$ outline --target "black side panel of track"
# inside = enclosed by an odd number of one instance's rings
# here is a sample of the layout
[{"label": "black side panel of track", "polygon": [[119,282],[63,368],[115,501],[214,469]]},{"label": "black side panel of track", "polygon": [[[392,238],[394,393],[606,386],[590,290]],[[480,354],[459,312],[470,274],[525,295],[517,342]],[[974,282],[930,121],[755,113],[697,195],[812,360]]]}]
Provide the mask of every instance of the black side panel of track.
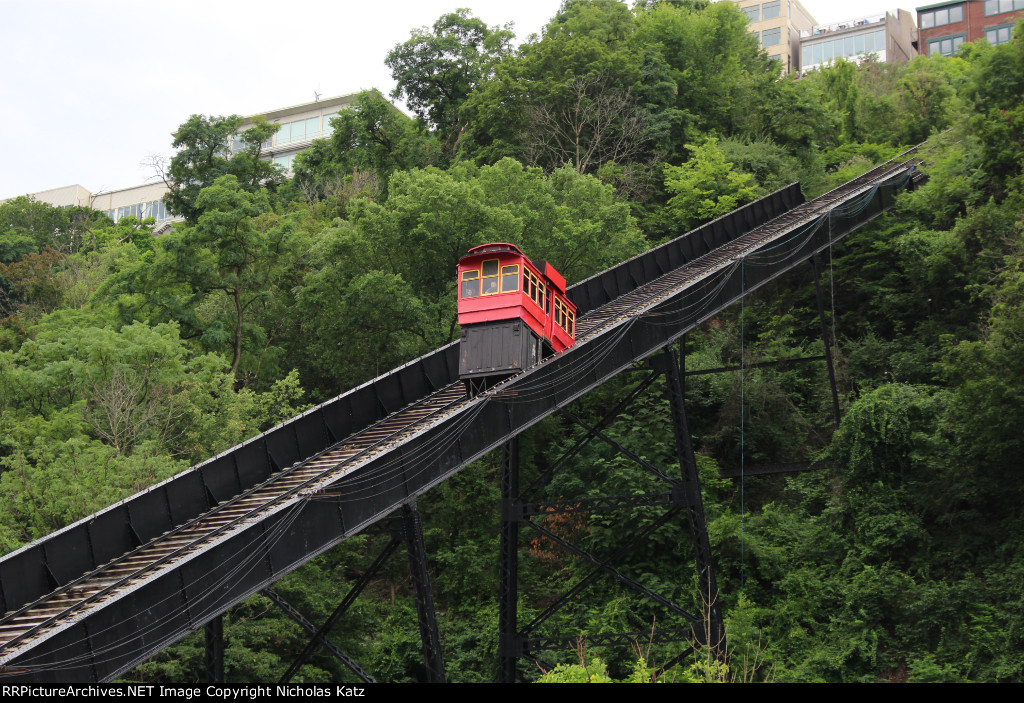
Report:
[{"label": "black side panel of track", "polygon": [[315,454],[401,408],[458,379],[458,344],[450,344],[338,397],[136,495],[3,557],[0,561],[0,590],[3,610],[12,610],[33,600],[182,523],[262,481],[275,472]]},{"label": "black side panel of track", "polygon": [[[16,609],[183,522],[200,515],[211,507],[262,481],[274,473],[323,450],[392,413],[459,379],[459,345],[453,342],[346,393],[128,499],[0,558],[0,612]],[[627,261],[569,289],[571,298],[579,305],[581,314],[649,281],[707,251],[745,233],[804,201],[797,184],[793,184],[651,251]]]}]

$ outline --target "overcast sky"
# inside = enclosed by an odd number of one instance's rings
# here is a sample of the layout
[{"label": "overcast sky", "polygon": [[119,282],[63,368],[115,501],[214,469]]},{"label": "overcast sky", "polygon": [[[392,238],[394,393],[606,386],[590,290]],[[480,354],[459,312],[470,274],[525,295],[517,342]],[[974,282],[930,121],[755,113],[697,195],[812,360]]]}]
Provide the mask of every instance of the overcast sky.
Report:
[{"label": "overcast sky", "polygon": [[[382,61],[393,46],[407,39],[412,28],[431,24],[442,14],[464,5],[490,25],[512,22],[519,41],[538,31],[558,9],[558,0],[328,0],[0,0],[0,146],[0,198],[78,183],[95,193],[152,181],[152,170],[144,165],[153,155],[170,156],[171,132],[193,113],[247,115],[313,100],[314,91],[327,98],[374,87],[388,94],[395,85]],[[801,0],[819,23],[875,14],[902,6],[887,0]]]}]

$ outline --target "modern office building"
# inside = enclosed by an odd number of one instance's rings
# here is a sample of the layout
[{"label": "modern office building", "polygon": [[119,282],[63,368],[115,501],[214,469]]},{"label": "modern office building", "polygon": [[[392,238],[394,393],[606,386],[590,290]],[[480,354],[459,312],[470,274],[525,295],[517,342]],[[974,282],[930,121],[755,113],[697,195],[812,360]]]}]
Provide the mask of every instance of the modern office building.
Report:
[{"label": "modern office building", "polygon": [[[273,110],[248,117],[240,129],[243,131],[252,125],[255,117],[262,116],[272,123],[282,125],[270,141],[263,145],[263,156],[289,172],[295,155],[310,146],[314,139],[329,137],[331,133],[330,118],[352,105],[357,94],[341,96]],[[156,232],[164,231],[174,219],[167,211],[162,199],[169,189],[162,181],[95,194],[78,184],[30,194],[34,199],[59,207],[86,206],[103,211],[116,222],[127,215],[142,218],[153,217],[157,222]],[[243,147],[239,139],[232,139],[226,148],[235,153]]]},{"label": "modern office building", "polygon": [[760,45],[770,57],[780,62],[783,74],[801,70],[800,63],[800,40],[802,32],[809,32],[815,24],[815,20],[798,0],[732,0],[749,19],[749,31],[757,37]]},{"label": "modern office building", "polygon": [[985,39],[993,45],[1011,41],[1013,25],[1024,16],[1024,0],[961,0],[957,2],[937,3],[917,8],[921,53],[926,55],[939,54],[948,56],[954,54],[965,43]]},{"label": "modern office building", "polygon": [[[248,117],[239,130],[243,131],[252,126],[252,119],[258,116],[263,117],[273,124],[280,124],[280,129],[271,140],[263,145],[263,154],[283,168],[286,173],[290,173],[293,159],[296,155],[310,146],[315,139],[329,137],[332,131],[330,120],[342,110],[350,107],[355,99],[355,94],[341,96],[273,110]],[[238,151],[245,147],[239,140],[232,140],[231,151]]]},{"label": "modern office building", "polygon": [[117,190],[93,193],[79,184],[28,194],[34,200],[47,203],[56,207],[83,206],[102,211],[116,222],[123,217],[132,216],[142,219],[153,217],[156,221],[156,232],[163,232],[174,218],[168,213],[162,199],[168,188],[161,181]]},{"label": "modern office building", "polygon": [[904,63],[916,56],[917,30],[911,14],[904,9],[873,16],[837,22],[826,25],[817,25],[801,39],[801,71],[818,69],[839,58],[859,63],[869,56],[876,56],[879,61],[894,63]]}]

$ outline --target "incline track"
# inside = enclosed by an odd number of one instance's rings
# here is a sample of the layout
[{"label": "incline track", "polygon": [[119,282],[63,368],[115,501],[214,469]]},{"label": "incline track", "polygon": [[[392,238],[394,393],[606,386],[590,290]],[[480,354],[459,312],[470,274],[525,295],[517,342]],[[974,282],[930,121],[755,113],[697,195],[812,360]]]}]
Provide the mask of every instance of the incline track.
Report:
[{"label": "incline track", "polygon": [[465,399],[465,388],[460,382],[440,390],[424,399],[401,410],[322,453],[279,472],[260,484],[241,493],[204,514],[162,535],[16,611],[6,613],[0,621],[0,652],[22,643],[89,605],[98,604],[115,597],[118,589],[126,588],[158,567],[169,565],[237,525],[254,519],[346,463],[377,447],[422,421]]},{"label": "incline track", "polygon": [[[812,201],[799,206],[721,247],[629,293],[623,295],[580,318],[577,327],[579,340],[586,339],[616,321],[653,307],[656,303],[681,287],[690,284],[711,272],[736,262],[746,255],[825,216],[834,207],[872,189],[875,185],[907,170],[907,164],[918,164],[919,160],[895,163],[888,162],[833,190]],[[906,153],[916,153],[916,148]]]},{"label": "incline track", "polygon": [[[274,509],[304,491],[309,493],[346,472],[366,455],[381,452],[440,416],[449,414],[475,398],[466,398],[464,385],[458,381],[436,391],[317,454],[276,473],[268,479],[67,584],[33,602],[5,614],[0,620],[0,659],[25,646],[48,631],[91,608],[117,598],[160,569],[173,567],[221,536],[270,515]],[[836,206],[850,201],[883,182],[911,170],[918,161],[887,163],[811,202],[799,206],[740,237],[580,317],[577,326],[579,342],[594,338],[624,319],[642,314],[663,300],[717,270],[733,264],[750,253],[825,216]],[[515,376],[488,393],[499,392],[515,383]]]}]

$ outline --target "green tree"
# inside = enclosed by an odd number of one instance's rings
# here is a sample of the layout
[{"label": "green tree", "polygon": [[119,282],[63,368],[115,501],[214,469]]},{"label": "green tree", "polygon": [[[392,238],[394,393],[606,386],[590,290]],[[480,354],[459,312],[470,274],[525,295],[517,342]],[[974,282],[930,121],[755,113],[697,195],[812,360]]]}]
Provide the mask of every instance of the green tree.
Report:
[{"label": "green tree", "polygon": [[1024,190],[1024,148],[1019,137],[1024,127],[1024,78],[1020,75],[1024,69],[1024,51],[1021,47],[1024,40],[1024,20],[1015,25],[1013,42],[993,47],[984,47],[973,61],[964,92],[966,97],[971,103],[974,114],[971,119],[970,128],[981,144],[986,173],[990,175],[988,192],[1001,201],[1013,188],[1019,196]]},{"label": "green tree", "polygon": [[164,179],[169,189],[164,199],[170,212],[183,217],[191,224],[195,224],[202,212],[198,199],[200,192],[221,177],[229,174],[235,176],[240,188],[252,194],[262,188],[275,189],[283,180],[281,173],[271,162],[262,158],[262,147],[280,127],[260,118],[254,119],[254,125],[240,134],[236,133],[243,123],[243,118],[236,115],[225,117],[209,117],[202,115],[193,115],[174,132],[172,146],[179,150],[169,162]]},{"label": "green tree", "polygon": [[510,25],[489,28],[480,20],[470,15],[466,8],[439,17],[431,29],[425,27],[414,31],[411,38],[390,50],[385,61],[397,83],[393,97],[406,99],[407,104],[423,123],[428,124],[436,130],[447,153],[452,154],[457,151],[462,126],[461,107],[471,92],[491,75],[494,63],[510,51],[510,43],[514,35]]},{"label": "green tree", "polygon": [[89,244],[91,228],[109,223],[109,219],[104,214],[87,207],[75,206],[66,208],[56,207],[27,196],[20,196],[0,203],[0,262],[13,262],[32,252],[41,252],[48,247],[66,254],[75,253]]},{"label": "green tree", "polygon": [[[896,103],[900,110],[897,137],[898,143],[910,145],[921,143],[933,133],[948,128],[956,118],[960,110],[961,101],[955,88],[968,68],[966,61],[958,57],[933,56],[928,58],[918,57],[909,63],[897,86]],[[891,133],[892,125],[890,120],[888,127]]]},{"label": "green tree", "polygon": [[725,161],[725,157],[716,139],[712,138],[700,146],[687,145],[693,152],[693,158],[679,166],[665,166],[665,187],[672,195],[667,205],[682,233],[700,224],[727,213],[739,206],[754,199],[758,193],[755,182],[751,174],[734,171],[731,163]]},{"label": "green tree", "polygon": [[436,165],[441,159],[441,147],[436,137],[424,131],[375,91],[366,91],[357,95],[351,108],[340,113],[332,122],[333,131],[330,140],[316,140],[308,149],[297,155],[294,165],[294,183],[308,201],[331,198],[343,203],[360,194],[386,198],[388,182],[395,171]]},{"label": "green tree", "polygon": [[270,333],[271,322],[258,319],[260,310],[278,310],[270,318],[281,315],[282,298],[291,296],[290,276],[297,274],[296,265],[304,254],[301,233],[288,218],[282,219],[271,212],[267,190],[247,191],[234,175],[224,175],[199,193],[195,205],[199,218],[197,224],[182,227],[157,240],[153,256],[145,256],[105,284],[105,296],[118,296],[124,317],[141,315],[158,320],[174,320],[183,326],[187,338],[197,338],[206,349],[224,352],[231,360],[231,373],[257,381],[278,354]]},{"label": "green tree", "polygon": [[[631,90],[641,81],[640,60],[626,44],[633,30],[631,13],[624,4],[610,0],[575,1],[564,4],[544,29],[543,36],[523,44],[515,54],[510,54],[495,66],[495,78],[483,85],[466,103],[466,114],[470,117],[466,138],[466,151],[480,162],[495,162],[504,155],[539,164],[550,170],[566,163],[572,158],[578,164],[596,130],[607,145],[618,131],[614,123],[623,117],[602,104],[602,95],[628,112],[636,108],[636,99]],[[583,167],[582,172],[591,172],[602,163],[598,160]],[[570,142],[579,142],[580,148],[569,146]]]},{"label": "green tree", "polygon": [[0,314],[7,316],[29,307],[33,308],[39,314],[51,312],[59,307],[63,299],[65,284],[61,276],[63,265],[68,257],[50,248],[40,253],[30,253],[18,261],[8,264],[0,263]]},{"label": "green tree", "polygon": [[194,354],[179,336],[176,323],[149,325],[139,322],[115,330],[104,313],[61,310],[46,317],[32,328],[32,336],[14,351],[0,352],[0,496],[6,508],[0,519],[0,547],[10,548],[53,531],[134,493],[302,410],[296,375],[282,379],[265,394],[233,389],[234,380],[223,357],[213,354]]},{"label": "green tree", "polygon": [[633,45],[644,47],[656,47],[669,68],[669,75],[676,87],[673,106],[680,114],[673,139],[677,147],[695,139],[699,133],[715,130],[724,136],[743,129],[753,115],[761,114],[772,105],[764,99],[772,94],[771,86],[778,81],[778,66],[758,49],[756,40],[747,30],[747,19],[733,3],[717,2],[703,7],[699,4],[660,3],[637,13]]},{"label": "green tree", "polygon": [[861,136],[861,129],[858,117],[857,106],[859,95],[859,89],[857,78],[858,69],[856,64],[840,58],[827,68],[821,71],[823,91],[827,99],[831,101],[835,109],[843,116],[842,131],[842,138],[846,141],[859,141]]}]

